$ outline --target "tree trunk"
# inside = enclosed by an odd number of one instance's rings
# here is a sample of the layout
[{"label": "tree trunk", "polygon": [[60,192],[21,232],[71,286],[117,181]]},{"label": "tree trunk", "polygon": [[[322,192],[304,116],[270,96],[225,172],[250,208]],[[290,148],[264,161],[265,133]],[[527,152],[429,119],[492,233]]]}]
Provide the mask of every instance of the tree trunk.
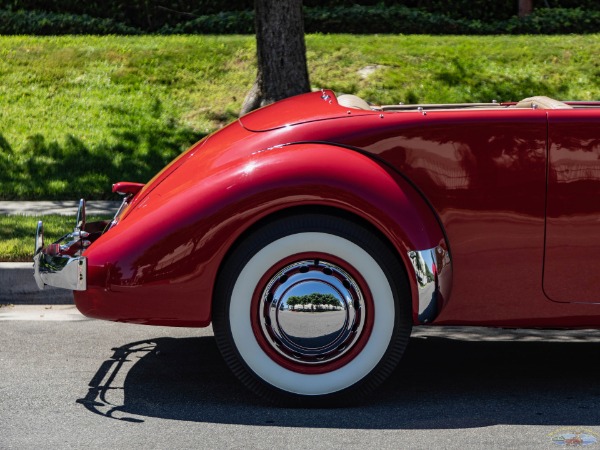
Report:
[{"label": "tree trunk", "polygon": [[310,86],[307,67],[302,7],[302,0],[255,0],[255,20],[257,51],[257,64],[258,68],[256,81],[246,98],[242,107],[241,115],[281,99],[310,91]]},{"label": "tree trunk", "polygon": [[533,0],[518,0],[518,5],[519,9],[518,13],[519,17],[524,17],[532,13],[533,7]]}]

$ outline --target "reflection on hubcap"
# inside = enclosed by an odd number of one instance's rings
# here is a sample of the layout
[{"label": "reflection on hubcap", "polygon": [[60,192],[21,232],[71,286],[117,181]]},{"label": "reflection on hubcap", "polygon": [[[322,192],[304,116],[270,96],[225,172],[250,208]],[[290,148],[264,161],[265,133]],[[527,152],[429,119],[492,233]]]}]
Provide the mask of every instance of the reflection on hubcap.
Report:
[{"label": "reflection on hubcap", "polygon": [[334,264],[318,260],[304,260],[289,265],[282,269],[269,280],[261,296],[259,319],[262,331],[269,345],[287,359],[298,363],[314,365],[326,363],[337,359],[348,352],[358,340],[365,325],[365,302],[358,284],[346,271]]}]

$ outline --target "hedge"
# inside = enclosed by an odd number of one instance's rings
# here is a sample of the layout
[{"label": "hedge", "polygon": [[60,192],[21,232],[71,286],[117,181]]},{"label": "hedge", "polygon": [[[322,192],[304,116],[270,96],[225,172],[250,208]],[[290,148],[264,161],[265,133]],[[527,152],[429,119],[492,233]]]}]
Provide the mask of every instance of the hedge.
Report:
[{"label": "hedge", "polygon": [[[21,11],[38,11],[47,13],[85,15],[102,19],[107,19],[148,32],[155,32],[165,26],[175,27],[188,21],[224,12],[239,11],[251,11],[253,7],[253,0],[193,0],[33,0],[0,0],[0,10]],[[303,0],[304,7],[329,9],[336,8],[349,8],[355,5],[372,7],[381,6],[388,8],[407,7],[456,19],[478,20],[484,22],[508,20],[517,13],[517,0],[329,0]],[[540,7],[591,10],[600,11],[600,2],[596,0],[536,0],[535,6]]]},{"label": "hedge", "polygon": [[600,11],[586,11],[579,9],[554,8],[538,9],[531,15],[523,18],[513,17],[506,20],[486,21],[479,20],[457,19],[446,15],[431,13],[422,10],[403,7],[385,7],[381,5],[370,7],[356,5],[351,7],[340,7],[331,9],[305,8],[305,28],[307,32],[351,33],[355,34],[362,33],[370,34],[378,33],[429,34],[439,35],[444,34],[549,34],[572,33],[600,33]]},{"label": "hedge", "polygon": [[95,0],[0,0],[0,9],[16,11],[38,11],[53,14],[68,14],[83,15],[112,20],[145,32],[154,32],[166,25],[173,26],[200,16],[216,14],[223,11],[253,10],[253,0],[229,0],[225,2],[220,0]]},{"label": "hedge", "polygon": [[46,35],[85,34],[140,34],[141,30],[123,24],[110,19],[96,18],[85,15],[49,13],[38,11],[18,11],[14,12],[5,10],[0,10],[0,34],[8,35],[21,34]]},{"label": "hedge", "polygon": [[[339,33],[362,34],[384,33],[423,34],[533,34],[600,33],[600,10],[591,10],[560,8],[538,8],[529,16],[523,18],[513,17],[503,20],[488,20],[455,18],[448,15],[402,6],[386,6],[382,3],[373,6],[363,5],[329,7],[305,7],[305,30],[310,33]],[[0,34],[24,34],[47,35],[78,34],[138,34],[147,32],[143,28],[130,26],[115,19],[91,17],[85,14],[68,14],[38,11],[20,11],[0,10]],[[253,11],[227,11],[202,16],[173,25],[164,25],[154,33],[161,34],[254,34]]]}]

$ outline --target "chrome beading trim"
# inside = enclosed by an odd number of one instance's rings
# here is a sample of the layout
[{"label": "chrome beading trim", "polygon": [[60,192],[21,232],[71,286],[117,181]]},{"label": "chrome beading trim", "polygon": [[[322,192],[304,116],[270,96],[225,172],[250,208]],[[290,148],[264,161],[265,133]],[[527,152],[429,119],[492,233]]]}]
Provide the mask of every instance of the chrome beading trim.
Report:
[{"label": "chrome beading trim", "polygon": [[44,246],[43,229],[43,221],[38,221],[36,232],[34,254],[33,261],[34,259],[34,278],[39,289],[42,290],[44,287],[44,283],[42,279],[41,279],[39,267],[40,265],[41,253]]},{"label": "chrome beading trim", "polygon": [[268,282],[262,294],[260,303],[259,320],[263,334],[270,346],[278,353],[290,361],[309,365],[326,363],[337,359],[351,350],[360,337],[365,324],[365,301],[362,293],[354,278],[335,264],[318,260],[304,260],[288,265],[276,273]]},{"label": "chrome beading trim", "polygon": [[84,199],[80,199],[76,218],[75,232],[79,231],[83,229],[84,229],[86,221],[86,204]]},{"label": "chrome beading trim", "polygon": [[440,282],[440,276],[450,271],[451,262],[449,253],[443,246],[439,245],[430,249],[409,251],[408,255],[414,270],[418,292],[418,321],[421,323],[428,323],[434,320],[437,316],[442,305],[442,298]]}]

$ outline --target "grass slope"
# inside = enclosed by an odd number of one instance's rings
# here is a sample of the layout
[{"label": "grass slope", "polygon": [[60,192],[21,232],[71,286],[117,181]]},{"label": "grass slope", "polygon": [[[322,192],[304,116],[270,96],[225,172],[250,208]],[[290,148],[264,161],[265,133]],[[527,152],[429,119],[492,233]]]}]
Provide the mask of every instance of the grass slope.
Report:
[{"label": "grass slope", "polygon": [[[65,234],[73,230],[75,223],[75,216],[47,215],[42,217],[13,215],[15,216],[4,216],[0,215],[0,261],[9,262],[19,262],[32,261],[35,244],[35,234],[38,220],[43,220],[44,226],[44,240],[46,245],[56,241]],[[112,217],[88,216],[86,221],[90,222],[100,220],[110,219]]]},{"label": "grass slope", "polygon": [[[255,76],[254,38],[250,36],[34,37],[0,37],[0,199],[71,199],[82,196],[91,199],[110,198],[110,183],[120,180],[145,182],[170,160],[193,142],[234,119]],[[452,102],[517,100],[534,94],[566,99],[600,99],[600,40],[598,35],[575,36],[445,36],[307,35],[307,53],[311,82],[314,88],[326,87],[341,92],[357,94],[376,103]],[[372,65],[376,70],[368,76],[359,71]]]}]

